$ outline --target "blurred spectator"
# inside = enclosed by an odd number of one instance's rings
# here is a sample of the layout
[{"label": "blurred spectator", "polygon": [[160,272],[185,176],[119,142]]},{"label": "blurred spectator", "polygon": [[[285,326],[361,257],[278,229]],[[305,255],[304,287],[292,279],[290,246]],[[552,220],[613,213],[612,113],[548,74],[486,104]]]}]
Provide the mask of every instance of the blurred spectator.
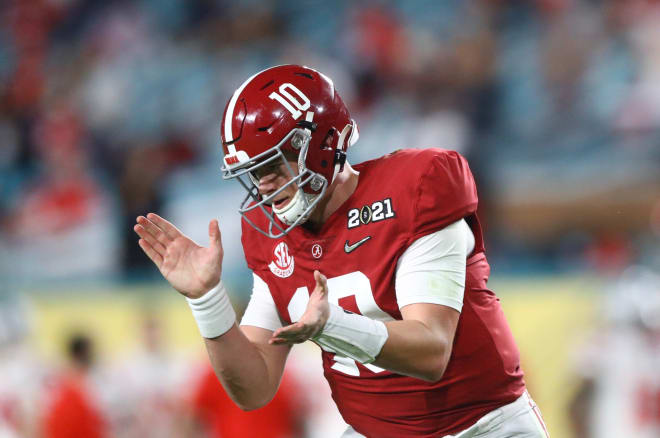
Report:
[{"label": "blurred spectator", "polygon": [[47,372],[43,359],[38,357],[33,350],[29,342],[32,326],[31,309],[26,299],[10,294],[0,295],[0,438],[29,438],[38,437],[35,419],[37,415],[37,406],[45,387]]},{"label": "blurred spectator", "polygon": [[608,294],[603,311],[604,323],[586,342],[578,346],[576,369],[580,382],[569,409],[569,415],[573,428],[575,438],[616,438],[620,437],[651,438],[660,436],[660,375],[658,371],[660,364],[660,276],[646,268],[632,267],[623,274],[614,289]]},{"label": "blurred spectator", "polygon": [[116,363],[109,366],[96,381],[98,390],[102,393],[102,408],[109,421],[113,436],[124,438],[156,437],[161,438],[178,438],[183,436],[184,398],[188,376],[188,360],[180,355],[174,354],[166,343],[167,339],[161,319],[150,310],[140,313],[138,340],[137,348],[130,350]]},{"label": "blurred spectator", "polygon": [[612,14],[618,14],[619,20],[624,22],[627,29],[631,48],[631,54],[637,67],[636,76],[617,114],[616,128],[633,133],[645,132],[660,129],[660,4],[652,1],[646,2],[637,1],[630,4],[628,8],[611,6]]},{"label": "blurred spectator", "polygon": [[112,250],[115,246],[110,213],[110,200],[91,172],[85,141],[84,130],[79,118],[72,107],[65,103],[61,103],[38,119],[33,133],[38,157],[40,161],[38,175],[23,187],[10,211],[7,224],[8,242],[14,253],[13,261],[14,275],[21,273],[26,277],[45,278],[108,274],[114,271],[116,263]]},{"label": "blurred spectator", "polygon": [[60,372],[47,396],[42,417],[42,431],[44,438],[100,438],[108,436],[108,425],[102,414],[90,380],[90,372],[95,360],[94,344],[91,338],[84,334],[74,334],[67,341],[67,355],[68,363],[66,368]]},{"label": "blurred spectator", "polygon": [[594,241],[587,247],[584,255],[589,267],[602,274],[619,275],[634,261],[634,251],[631,240],[627,236],[614,233],[604,233],[595,237]]},{"label": "blurred spectator", "polygon": [[[305,437],[304,422],[306,411],[305,407],[301,402],[301,394],[293,375],[285,371],[278,391],[272,401],[264,407],[253,411],[244,412],[231,400],[222,387],[209,363],[205,364],[199,380],[193,388],[192,399],[192,415],[197,425],[207,438],[241,438],[249,436],[257,436],[265,438],[301,438]],[[197,432],[189,434],[198,436]]]},{"label": "blurred spectator", "polygon": [[36,237],[40,234],[55,234],[73,229],[88,221],[94,207],[94,200],[99,198],[97,183],[89,175],[86,155],[82,142],[83,138],[82,127],[76,114],[67,105],[51,108],[50,112],[38,121],[34,133],[41,163],[40,177],[21,197],[20,203],[16,206],[13,220],[9,227],[14,237],[28,239]]}]

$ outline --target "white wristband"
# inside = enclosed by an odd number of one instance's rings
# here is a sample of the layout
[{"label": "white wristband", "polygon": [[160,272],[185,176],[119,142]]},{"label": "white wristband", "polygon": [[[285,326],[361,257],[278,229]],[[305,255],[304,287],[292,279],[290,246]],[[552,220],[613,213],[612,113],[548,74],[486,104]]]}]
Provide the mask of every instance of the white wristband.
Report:
[{"label": "white wristband", "polygon": [[336,305],[330,304],[330,315],[322,331],[312,339],[326,349],[343,355],[364,364],[372,363],[380,352],[388,337],[388,332],[384,323],[364,316],[348,312]]},{"label": "white wristband", "polygon": [[234,324],[236,320],[236,314],[230,302],[223,283],[219,281],[218,285],[202,296],[195,299],[186,298],[201,334],[205,338],[215,338],[227,332]]}]

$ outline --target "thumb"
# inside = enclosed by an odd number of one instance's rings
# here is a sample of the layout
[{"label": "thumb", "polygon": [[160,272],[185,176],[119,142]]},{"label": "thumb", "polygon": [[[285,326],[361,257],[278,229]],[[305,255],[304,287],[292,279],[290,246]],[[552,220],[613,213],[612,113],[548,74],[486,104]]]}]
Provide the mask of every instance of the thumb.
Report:
[{"label": "thumb", "polygon": [[209,234],[210,247],[214,249],[218,249],[221,245],[221,233],[219,227],[218,221],[216,219],[210,220],[208,232]]},{"label": "thumb", "polygon": [[322,295],[327,295],[328,291],[327,284],[327,279],[320,271],[316,270],[314,272],[314,276],[316,283],[316,287],[315,287],[319,292]]}]

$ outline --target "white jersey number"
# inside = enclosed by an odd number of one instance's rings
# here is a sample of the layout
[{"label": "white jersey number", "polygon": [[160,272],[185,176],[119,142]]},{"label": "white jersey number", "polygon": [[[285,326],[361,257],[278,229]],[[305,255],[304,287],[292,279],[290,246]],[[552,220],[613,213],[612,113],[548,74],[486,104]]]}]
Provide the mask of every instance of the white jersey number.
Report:
[{"label": "white jersey number", "polygon": [[[339,299],[354,296],[360,314],[373,319],[384,321],[394,320],[391,316],[379,308],[374,299],[369,278],[363,272],[358,271],[328,279],[328,299],[331,304],[339,305]],[[288,305],[288,311],[292,322],[298,321],[306,309],[309,299],[309,291],[307,287],[302,287],[297,289]],[[352,376],[359,376],[359,370],[355,361],[340,354],[335,354],[333,358],[335,362],[332,366],[333,369]],[[370,364],[363,365],[376,374],[385,370]]]},{"label": "white jersey number", "polygon": [[[302,116],[302,111],[306,111],[310,106],[310,101],[308,97],[292,84],[288,83],[285,83],[279,86],[279,92],[272,92],[269,96],[270,99],[275,100],[282,104],[291,114],[295,121]],[[299,98],[294,97],[289,91],[293,91]]]}]

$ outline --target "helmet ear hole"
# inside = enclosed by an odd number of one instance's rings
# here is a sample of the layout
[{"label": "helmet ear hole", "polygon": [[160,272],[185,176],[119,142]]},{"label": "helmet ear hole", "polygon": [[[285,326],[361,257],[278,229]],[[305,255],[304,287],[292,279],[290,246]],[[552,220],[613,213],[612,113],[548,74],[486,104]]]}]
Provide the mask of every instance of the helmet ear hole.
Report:
[{"label": "helmet ear hole", "polygon": [[335,128],[330,128],[323,141],[322,141],[320,146],[322,150],[333,150],[332,145],[334,137],[335,132]]}]

